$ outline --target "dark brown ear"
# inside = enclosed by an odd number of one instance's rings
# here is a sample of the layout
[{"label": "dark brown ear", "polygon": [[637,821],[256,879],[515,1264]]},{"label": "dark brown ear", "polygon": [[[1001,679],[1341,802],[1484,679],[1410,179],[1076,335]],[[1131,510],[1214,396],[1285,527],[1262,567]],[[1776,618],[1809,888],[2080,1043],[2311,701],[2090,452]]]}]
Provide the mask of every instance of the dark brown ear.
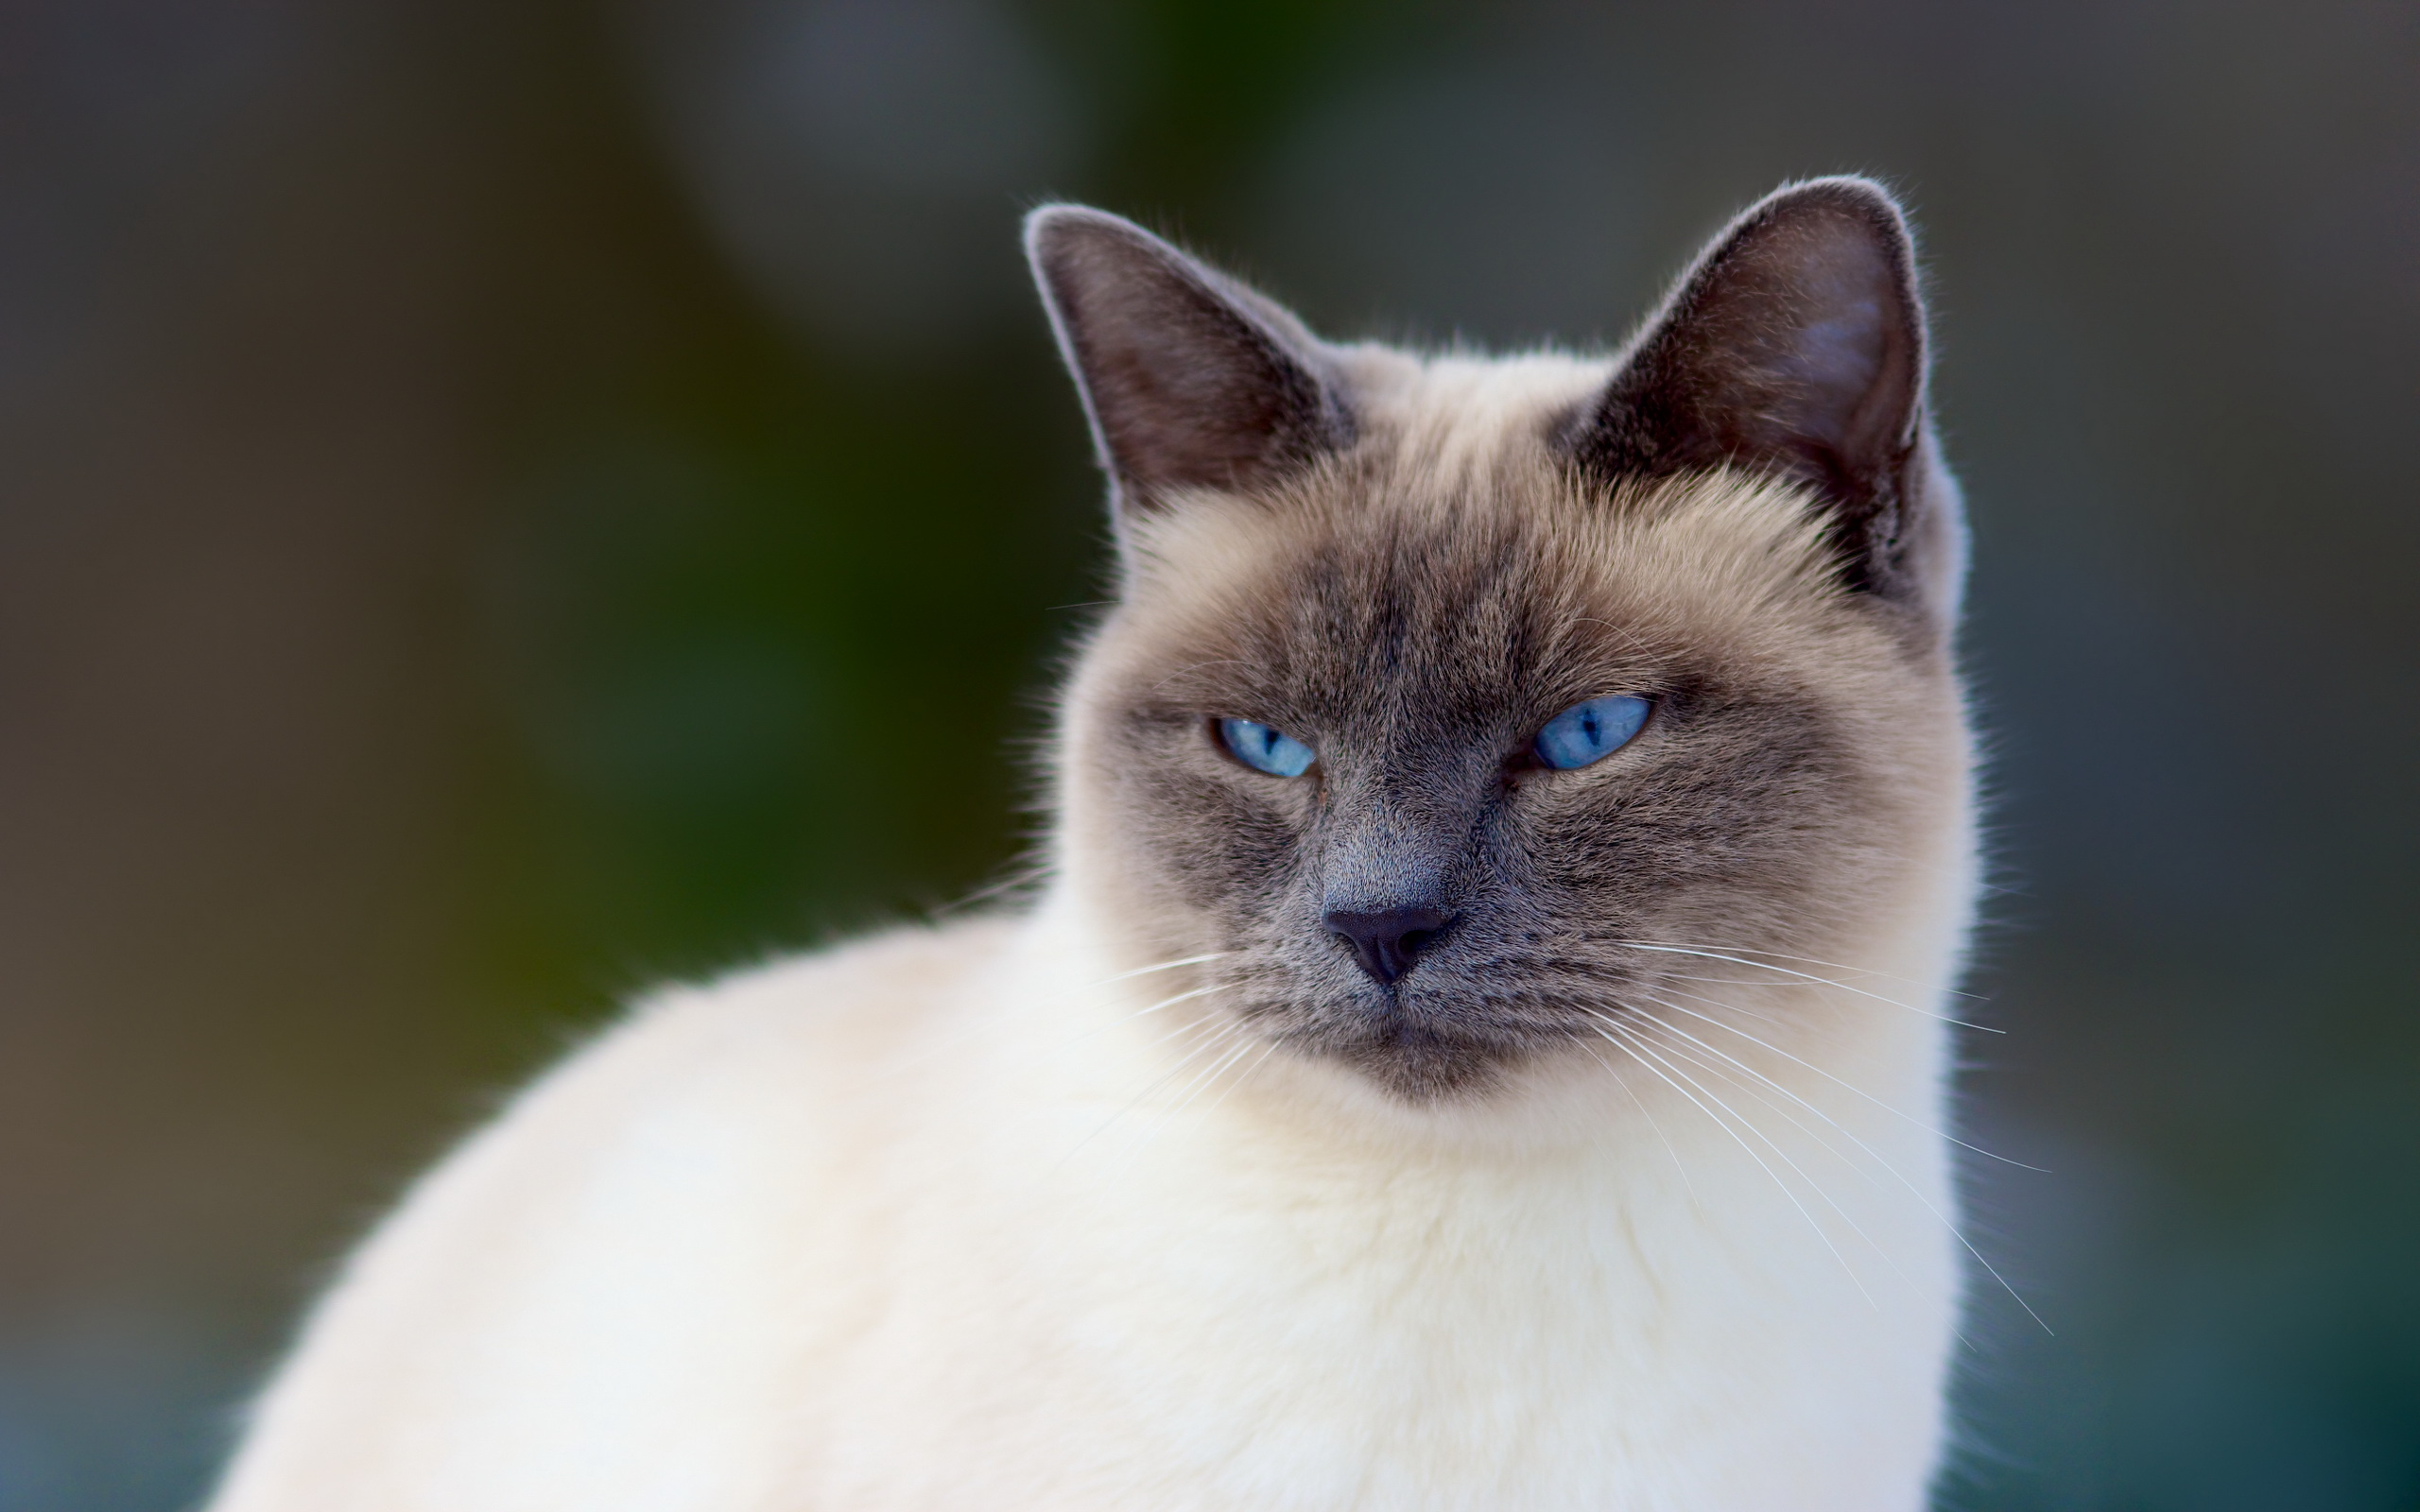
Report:
[{"label": "dark brown ear", "polygon": [[1816,489],[1834,512],[1847,580],[1858,589],[1897,595],[1912,593],[1927,573],[1908,558],[1910,543],[1940,531],[1915,517],[1926,506],[1923,448],[1926,335],[1910,239],[1897,204],[1878,184],[1859,178],[1832,178],[1788,186],[1751,208],[1711,244],[1630,352],[1608,388],[1562,438],[1577,464],[1601,479],[1664,474],[1727,464],[1789,477]]},{"label": "dark brown ear", "polygon": [[1194,487],[1247,489],[1350,442],[1354,426],[1319,345],[1288,313],[1118,216],[1079,206],[1056,205],[1036,210],[1026,222],[1027,249],[1065,360],[1077,380],[1103,465],[1111,472],[1120,509],[1152,508],[1172,490]]}]

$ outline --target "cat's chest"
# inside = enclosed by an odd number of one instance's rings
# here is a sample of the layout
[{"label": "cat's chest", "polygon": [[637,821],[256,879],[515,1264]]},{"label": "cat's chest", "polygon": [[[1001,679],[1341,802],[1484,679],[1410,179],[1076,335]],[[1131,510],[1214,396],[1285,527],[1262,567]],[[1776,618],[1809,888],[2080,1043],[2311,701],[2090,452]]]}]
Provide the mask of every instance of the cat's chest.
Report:
[{"label": "cat's chest", "polygon": [[[1053,1462],[1094,1459],[1111,1480],[1181,1465],[1184,1484],[1230,1498],[1201,1505],[1421,1505],[1430,1490],[1538,1505],[1586,1504],[1615,1465],[1665,1458],[1697,1434],[1708,1401],[1741,1385],[1727,1363],[1768,1320],[1717,1301],[1718,1290],[1739,1292],[1736,1252],[1676,1232],[1641,1232],[1638,1194],[1617,1180],[1569,1172],[1520,1180],[1501,1172],[1383,1169],[1369,1174],[1167,1171],[1157,1185],[1146,1166],[1089,1187],[1079,1172],[984,1210],[970,1234],[967,1207],[913,1240],[891,1325],[865,1342],[863,1384],[838,1411],[837,1488],[849,1488],[848,1446],[873,1431],[928,1435],[935,1475],[950,1475],[947,1444],[979,1436],[1014,1467],[1039,1443]],[[1035,1461],[1036,1491],[1053,1471]]]},{"label": "cat's chest", "polygon": [[[895,1196],[873,1325],[807,1373],[801,1472],[822,1504],[1315,1508],[1892,1505],[1928,1437],[1841,1453],[1889,1422],[1930,1423],[1939,1332],[1955,1285],[1922,1205],[1820,1169],[1821,1144],[1780,1121],[1753,1148],[1714,1122],[1607,1123],[1586,1148],[1461,1151],[1257,1133],[1238,1106],[1202,1099],[1173,1114],[1127,1097],[1007,1101],[995,1091],[938,1099],[921,1111],[895,1167],[867,1172],[868,1187]],[[1921,1177],[1904,1121],[1860,1123],[1840,1110],[1859,1140]],[[1833,1496],[1792,1503],[1815,1458],[1855,1469]],[[1774,1170],[1823,1178],[1824,1198],[1786,1188]],[[989,1086],[1029,1090],[1046,1075],[1023,1066]],[[1828,1201],[1834,1233],[1810,1222],[1807,1203]],[[1892,1258],[1836,1253],[1861,1236]]]}]

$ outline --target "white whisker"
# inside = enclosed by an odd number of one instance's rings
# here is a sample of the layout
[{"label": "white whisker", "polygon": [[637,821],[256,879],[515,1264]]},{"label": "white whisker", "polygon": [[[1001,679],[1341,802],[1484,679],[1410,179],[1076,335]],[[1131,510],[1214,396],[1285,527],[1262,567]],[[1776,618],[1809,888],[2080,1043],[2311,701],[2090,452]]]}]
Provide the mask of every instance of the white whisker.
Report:
[{"label": "white whisker", "polygon": [[[1635,1014],[1629,1026],[1634,1032],[1652,1030],[1670,1035],[1719,1058],[1711,1060],[1692,1055],[1670,1041],[1662,1041],[1664,1048],[1742,1090],[1792,1123],[1829,1154],[1871,1184],[1880,1187],[1870,1172],[1792,1115],[1788,1108],[1774,1103],[1764,1094],[1766,1088],[1778,1092],[1822,1119],[1854,1143],[1856,1137],[1812,1105],[1752,1067],[1695,1039],[1674,1025],[1645,1014]],[[1858,1141],[1858,1147],[1888,1169],[1890,1162]],[[1753,1079],[1742,1081],[1740,1073]]]},{"label": "white whisker", "polygon": [[[1821,1200],[1846,1223],[1853,1231],[1880,1256],[1894,1271],[1898,1271],[1903,1280],[1908,1280],[1895,1262],[1876,1242],[1872,1239],[1847,1211],[1830,1194],[1825,1186],[1802,1166],[1776,1142],[1761,1128],[1721,1100],[1712,1089],[1689,1075],[1672,1061],[1665,1061],[1668,1066],[1728,1112],[1765,1143],[1768,1148],[1809,1187]],[[1685,1060],[1710,1074],[1716,1074],[1716,1069],[1668,1044],[1663,1044],[1648,1039],[1641,1025],[1635,1023],[1623,1026],[1640,1040],[1642,1046],[1652,1046],[1651,1054],[1660,1051],[1673,1057],[1675,1060]],[[1846,1160],[1819,1138],[1816,1143],[1836,1159]],[[1851,1270],[1852,1280],[1857,1281],[1861,1292],[1865,1291],[1862,1280]],[[1870,1303],[1875,1300],[1868,1292],[1867,1298]],[[1766,1102],[1760,1096],[1758,1102]]]},{"label": "white whisker", "polygon": [[[1716,1113],[1655,1063],[1660,1058],[1626,1033],[1619,1040],[1600,1028],[1596,1032],[1632,1056],[1634,1060],[1665,1081],[1715,1123],[1766,1173],[1834,1256],[1853,1282],[1871,1304],[1874,1300],[1827,1233],[1788,1184],[1723,1118]],[[1622,1027],[1610,1019],[1605,1022],[1618,1029]],[[1682,1080],[1692,1080],[1683,1074]],[[1719,1105],[1720,1099],[1711,1099]]]},{"label": "white whisker", "polygon": [[[966,1046],[980,1035],[1021,1026],[1019,1020],[994,1016],[940,1037],[922,1050],[891,1064],[871,1081],[901,1074],[923,1066],[941,1056]],[[1215,983],[1167,997],[1146,1006],[1098,1023],[1081,1023],[1056,1036],[1050,1043],[1063,1048],[1180,1003],[1237,985],[1232,982]]]},{"label": "white whisker", "polygon": [[[1934,984],[1880,971],[1873,969],[1752,947],[1709,944],[1703,942],[1643,941],[1624,941],[1672,949],[1690,949],[1707,951],[1729,951],[1744,956],[1762,956],[1814,965],[1885,981],[1892,981],[1934,990]],[[1943,988],[1939,990],[1982,1002],[1981,995],[1952,988]]]},{"label": "white whisker", "polygon": [[[1949,1232],[1986,1273],[2010,1295],[2036,1324],[2044,1329],[2046,1334],[2055,1337],[2055,1333],[2015,1289],[1978,1249],[1954,1221],[1931,1202],[1929,1198],[1893,1163],[1881,1156],[1852,1131],[1838,1123],[1814,1106],[1763,1074],[1746,1066],[1725,1055],[1724,1059],[1731,1059],[1736,1064],[1806,1108],[1840,1131],[1843,1136],[1856,1143],[1902,1184],[1931,1215]],[[1659,1025],[1668,1032],[1680,1035],[1720,1056],[1723,1053],[1707,1046],[1677,1026],[1667,1022]],[[1855,1087],[1827,1073],[1822,1074],[1852,1091],[1863,1096],[1891,1111],[1897,1112],[1879,1100],[1872,1098]],[[1703,1019],[1707,1016],[1696,1014],[1676,1005],[1659,1002],[1658,1005]],[[1732,1026],[1719,1024],[1719,1021],[1707,1019],[1707,1022],[1712,1022],[1750,1039],[1760,1044],[1764,1043]],[[1766,1048],[1793,1060],[1798,1058],[1767,1044]],[[1929,1133],[1946,1139],[1951,1137],[1939,1134],[1938,1130],[1925,1129]],[[1919,1123],[1916,1126],[1922,1128],[1926,1126]],[[1802,1065],[1806,1065],[1805,1061],[1797,1061]],[[1821,1070],[1810,1066],[1809,1070]],[[2031,1167],[2025,1169],[2039,1169]]]},{"label": "white whisker", "polygon": [[1700,1206],[1693,1185],[1674,1145],[1665,1134],[1645,1103],[1617,1070],[1583,1043],[1580,1047],[1602,1067],[1631,1100],[1667,1150],[1689,1197],[1693,1208]]},{"label": "white whisker", "polygon": [[[1948,1218],[1938,1211],[1889,1160],[1868,1145],[1852,1131],[1841,1125],[1820,1108],[1754,1069],[1725,1056],[1722,1059],[1729,1060],[1742,1072],[1796,1103],[1836,1129],[1903,1186],[1907,1187],[1927,1212],[1963,1244],[1964,1239]],[[1841,1162],[1877,1192],[1886,1190],[1873,1174],[1832,1144],[1818,1132],[1791,1114],[1788,1108],[1774,1103],[1760,1092],[1754,1083],[1741,1080],[1739,1076],[1725,1073],[1720,1066],[1688,1055],[1667,1043],[1666,1049],[1736,1086],[1784,1118],[1826,1152]],[[1677,1026],[1641,1015],[1641,1021],[1668,1033],[1678,1034],[1717,1056],[1723,1054],[1688,1036]],[[1893,1271],[1912,1287],[1915,1283],[1887,1250],[1876,1244],[1876,1249]],[[1961,1344],[1972,1349],[1974,1344],[1962,1330],[1955,1330]],[[2023,1298],[2019,1297],[2014,1298],[2023,1306]],[[1855,1221],[1851,1218],[1851,1227],[1856,1228]],[[1987,1271],[1992,1268],[1986,1263],[1984,1267]],[[2000,1280],[1995,1271],[1994,1280]],[[1868,1245],[1875,1244],[1869,1237]],[[2003,1287],[2008,1283],[2001,1280]]]},{"label": "white whisker", "polygon": [[[2050,1174],[2046,1169],[1996,1154],[1933,1126],[1829,1072],[1744,1030],[1714,1017],[1658,998],[1650,1001],[1729,1032],[1812,1072],[1936,1137],[1991,1160],[2040,1174]],[[1676,994],[1716,1006],[1732,1006],[1696,993]]]},{"label": "white whisker", "polygon": [[[1160,1076],[1151,1081],[1099,1125],[1087,1134],[1060,1158],[1062,1164],[1180,1074],[1196,1057],[1222,1044],[1242,1030],[1239,1023],[1231,1021],[1215,1027],[1202,1042],[1178,1059]],[[1194,1027],[1188,1023],[1162,1037],[1161,1043]]]},{"label": "white whisker", "polygon": [[1982,1032],[1998,1034],[2004,1031],[1943,1015],[1842,983],[1781,967],[1717,953],[1624,940],[1617,942],[1627,948],[1662,953],[1676,954],[1725,961],[1754,969],[1776,972],[1858,995],[1945,1022]]},{"label": "white whisker", "polygon": [[1105,1027],[1131,1022],[1177,1004],[1236,986],[1235,982],[1211,984],[1167,997],[1145,1007],[1113,1020]]},{"label": "white whisker", "polygon": [[1087,985],[1088,989],[1185,966],[1200,964],[1221,958],[1232,953],[1224,952],[1214,952],[1184,957],[1138,968],[1103,978]]},{"label": "white whisker", "polygon": [[[1240,1023],[1230,1022],[1195,1053],[1236,1040],[1242,1040],[1214,1058],[1209,1064],[1187,1078],[1177,1102],[1160,1110],[1159,1115],[1130,1145],[1125,1164],[1115,1169],[1120,1176],[1139,1159],[1146,1145],[1167,1128],[1179,1114],[1229,1067],[1251,1052],[1253,1041]],[[1167,1077],[1153,1087],[1164,1085]]]},{"label": "white whisker", "polygon": [[1247,1065],[1204,1110],[1205,1119],[1227,1100],[1278,1048],[1279,1040],[1271,1040],[1267,1041],[1261,1055]]},{"label": "white whisker", "polygon": [[1219,1075],[1252,1051],[1252,1041],[1248,1037],[1245,1041],[1219,1060],[1206,1072],[1197,1078],[1184,1097],[1163,1116],[1163,1124],[1171,1121],[1180,1114],[1215,1083]]}]

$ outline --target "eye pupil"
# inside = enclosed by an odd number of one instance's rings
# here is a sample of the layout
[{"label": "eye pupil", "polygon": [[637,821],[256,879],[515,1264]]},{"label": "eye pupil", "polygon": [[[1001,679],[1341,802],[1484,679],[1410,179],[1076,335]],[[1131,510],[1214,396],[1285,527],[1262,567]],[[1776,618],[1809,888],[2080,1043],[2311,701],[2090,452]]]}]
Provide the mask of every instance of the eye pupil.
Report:
[{"label": "eye pupil", "polygon": [[1593,764],[1627,744],[1642,729],[1651,706],[1645,697],[1616,694],[1588,700],[1564,711],[1545,726],[1532,745],[1536,755],[1545,765],[1557,769],[1573,769]]},{"label": "eye pupil", "polygon": [[1309,746],[1268,725],[1254,721],[1231,717],[1219,721],[1218,733],[1229,751],[1245,765],[1269,775],[1290,778],[1301,775],[1312,765],[1317,756]]}]

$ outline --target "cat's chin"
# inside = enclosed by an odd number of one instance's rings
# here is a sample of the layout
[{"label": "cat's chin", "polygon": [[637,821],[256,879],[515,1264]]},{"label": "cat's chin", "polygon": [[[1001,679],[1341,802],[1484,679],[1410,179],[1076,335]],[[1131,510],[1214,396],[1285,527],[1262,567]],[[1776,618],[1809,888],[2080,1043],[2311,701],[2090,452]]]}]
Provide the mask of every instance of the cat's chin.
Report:
[{"label": "cat's chin", "polygon": [[1456,971],[1426,983],[1415,977],[1392,989],[1364,983],[1316,981],[1288,988],[1266,980],[1238,1008],[1256,1032],[1304,1058],[1345,1071],[1395,1100],[1413,1105],[1477,1102],[1512,1092],[1526,1070],[1566,1058],[1589,1059],[1585,1050],[1603,1037],[1590,1027],[1616,1014],[1635,978],[1609,973],[1583,981],[1546,976],[1517,992],[1483,986]]},{"label": "cat's chin", "polygon": [[1547,1048],[1536,1033],[1510,1027],[1497,1033],[1465,1024],[1441,1025],[1432,1016],[1405,1011],[1392,1004],[1383,1011],[1325,1014],[1285,1029],[1276,1038],[1295,1053],[1345,1069],[1392,1098],[1412,1105],[1474,1102],[1502,1090],[1512,1070]]},{"label": "cat's chin", "polygon": [[1415,1106],[1479,1101],[1503,1089],[1509,1069],[1523,1054],[1511,1048],[1447,1040],[1414,1032],[1387,1042],[1370,1042],[1344,1052],[1340,1057],[1355,1071],[1391,1096]]}]

